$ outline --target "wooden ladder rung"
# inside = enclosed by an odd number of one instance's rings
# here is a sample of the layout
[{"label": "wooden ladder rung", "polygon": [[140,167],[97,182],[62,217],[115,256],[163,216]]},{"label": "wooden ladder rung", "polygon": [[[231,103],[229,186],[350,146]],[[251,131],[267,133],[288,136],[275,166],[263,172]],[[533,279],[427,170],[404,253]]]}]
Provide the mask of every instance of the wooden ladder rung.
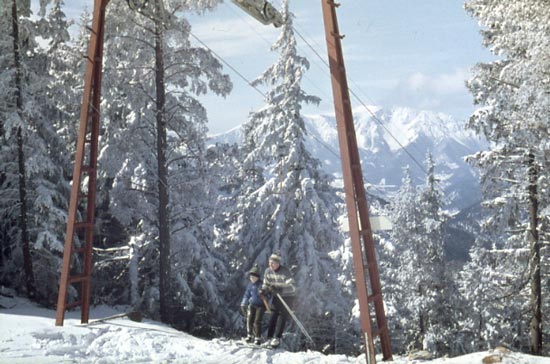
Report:
[{"label": "wooden ladder rung", "polygon": [[368,302],[372,302],[380,300],[382,296],[381,295],[380,293],[376,293],[378,294],[369,295],[368,298]]},{"label": "wooden ladder rung", "polygon": [[375,328],[371,330],[371,334],[373,338],[379,336],[380,332],[381,331],[377,328]]},{"label": "wooden ladder rung", "polygon": [[79,301],[71,302],[71,303],[66,305],[65,308],[65,310],[69,310],[69,309],[77,307],[82,306],[82,302],[80,299]]},{"label": "wooden ladder rung", "polygon": [[81,168],[81,172],[85,173],[89,173],[93,171],[94,169],[93,167],[89,166],[84,166]]},{"label": "wooden ladder rung", "polygon": [[74,226],[75,226],[76,229],[86,229],[93,228],[93,224],[88,222],[75,222]]},{"label": "wooden ladder rung", "polygon": [[89,279],[89,276],[85,275],[77,275],[69,277],[69,282],[70,284],[73,283],[81,282]]},{"label": "wooden ladder rung", "polygon": [[81,247],[73,249],[73,253],[77,254],[81,254],[85,252],[86,251],[85,247]]}]

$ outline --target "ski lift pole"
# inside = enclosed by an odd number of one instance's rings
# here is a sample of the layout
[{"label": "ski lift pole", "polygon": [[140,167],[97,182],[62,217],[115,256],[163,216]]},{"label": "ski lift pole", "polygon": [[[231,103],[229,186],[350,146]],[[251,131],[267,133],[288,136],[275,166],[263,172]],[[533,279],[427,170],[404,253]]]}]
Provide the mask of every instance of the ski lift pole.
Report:
[{"label": "ski lift pole", "polygon": [[[369,215],[368,206],[355,130],[343,55],[341,40],[344,36],[340,34],[337,19],[336,8],[341,5],[332,0],[322,0],[322,7],[333,94],[342,168],[342,175],[344,183],[344,194],[348,213],[349,235],[351,241],[362,332],[368,364],[376,363],[374,337],[379,337],[384,360],[392,360],[390,337],[386,318],[374,243]],[[375,324],[371,321],[371,309],[370,305],[374,306]]]},{"label": "ski lift pole", "polygon": [[[110,0],[94,0],[94,6],[92,24],[88,50],[80,115],[80,124],[78,132],[70,199],[67,221],[57,305],[56,326],[63,326],[65,311],[76,306],[81,308],[81,322],[86,324],[89,320],[89,315],[93,262],[93,250],[96,197],[97,173],[97,163],[99,144],[102,66],[106,7]],[[80,297],[75,301],[67,302],[69,289],[72,284],[80,285]],[[74,265],[73,255],[78,255],[84,264],[79,272]],[[79,219],[78,208],[81,204],[85,206]],[[79,246],[75,245],[76,240],[84,243]]]},{"label": "ski lift pole", "polygon": [[279,293],[276,294],[276,295],[292,318],[295,322],[301,331],[311,343],[311,344],[315,345],[315,344],[313,340],[303,325],[296,316],[293,311],[288,305]]}]

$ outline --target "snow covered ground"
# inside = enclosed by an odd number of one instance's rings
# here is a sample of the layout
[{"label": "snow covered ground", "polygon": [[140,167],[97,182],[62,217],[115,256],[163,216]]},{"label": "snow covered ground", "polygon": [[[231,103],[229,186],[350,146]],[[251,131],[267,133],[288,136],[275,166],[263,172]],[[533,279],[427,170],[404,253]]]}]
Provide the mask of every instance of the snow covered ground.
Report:
[{"label": "snow covered ground", "polygon": [[[293,353],[280,350],[254,349],[239,346],[234,343],[220,340],[203,340],[175,330],[160,323],[148,320],[137,322],[124,318],[115,319],[104,323],[92,323],[94,319],[110,316],[122,312],[108,307],[99,307],[91,310],[91,325],[80,325],[79,313],[67,313],[64,327],[54,327],[55,311],[39,308],[25,299],[0,297],[0,340],[0,364],[80,363],[117,364],[127,363],[232,364],[306,364],[337,364],[366,363],[364,355],[357,358],[340,355],[324,355],[318,352],[305,352]],[[421,362],[429,364],[481,364],[483,358],[498,352],[481,352],[454,358],[443,358]],[[501,363],[510,364],[550,364],[550,359],[509,352],[504,355]],[[394,357],[393,364],[421,363],[404,357]]]}]

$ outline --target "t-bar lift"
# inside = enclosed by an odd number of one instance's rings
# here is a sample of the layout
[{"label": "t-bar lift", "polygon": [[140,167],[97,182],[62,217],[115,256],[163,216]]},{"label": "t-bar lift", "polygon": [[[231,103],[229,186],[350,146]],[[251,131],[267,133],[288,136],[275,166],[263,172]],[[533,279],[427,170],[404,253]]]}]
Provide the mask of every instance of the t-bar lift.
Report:
[{"label": "t-bar lift", "polygon": [[[88,323],[91,286],[93,238],[95,218],[97,165],[98,150],[105,13],[109,0],[94,0],[93,18],[87,58],[84,92],[82,100],[79,128],[65,240],[57,307],[56,326],[62,326],[66,309],[81,307],[81,323]],[[361,324],[367,364],[375,364],[375,337],[379,337],[384,360],[392,360],[391,346],[384,308],[380,282],[358,149],[343,57],[336,13],[337,4],[332,0],[322,0],[322,6],[334,101],[343,173],[345,197],[349,222],[349,231],[352,244],[357,293],[360,308]],[[277,28],[284,23],[281,15],[267,0],[231,0],[238,6],[263,24],[272,24]],[[148,3],[159,0],[126,0],[131,8],[146,13]],[[67,303],[67,287],[74,284],[80,285],[80,298],[73,302]],[[73,255],[80,255],[83,265],[81,273],[70,269]],[[371,303],[376,319],[374,326],[371,317]],[[79,205],[81,213],[77,221],[77,212]]]}]

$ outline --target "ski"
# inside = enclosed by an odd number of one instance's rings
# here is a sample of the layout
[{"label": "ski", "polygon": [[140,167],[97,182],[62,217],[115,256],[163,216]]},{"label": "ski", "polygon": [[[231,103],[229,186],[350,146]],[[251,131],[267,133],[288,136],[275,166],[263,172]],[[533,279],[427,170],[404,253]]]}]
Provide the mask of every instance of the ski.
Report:
[{"label": "ski", "polygon": [[275,347],[273,347],[266,342],[263,343],[259,345],[253,343],[249,343],[245,341],[241,340],[236,340],[236,341],[229,339],[213,339],[213,341],[223,345],[231,345],[236,346],[239,348],[259,349],[270,350],[282,350],[279,346]]},{"label": "ski", "polygon": [[267,349],[267,347],[263,345],[257,345],[253,343],[240,342],[236,342],[237,346],[242,347],[254,349]]},{"label": "ski", "polygon": [[106,322],[107,321],[119,318],[127,317],[132,321],[136,322],[140,322],[142,321],[142,317],[141,312],[137,311],[131,311],[133,312],[128,312],[120,314],[118,314],[106,317],[99,319],[93,320],[86,324],[84,325],[92,325]]}]

